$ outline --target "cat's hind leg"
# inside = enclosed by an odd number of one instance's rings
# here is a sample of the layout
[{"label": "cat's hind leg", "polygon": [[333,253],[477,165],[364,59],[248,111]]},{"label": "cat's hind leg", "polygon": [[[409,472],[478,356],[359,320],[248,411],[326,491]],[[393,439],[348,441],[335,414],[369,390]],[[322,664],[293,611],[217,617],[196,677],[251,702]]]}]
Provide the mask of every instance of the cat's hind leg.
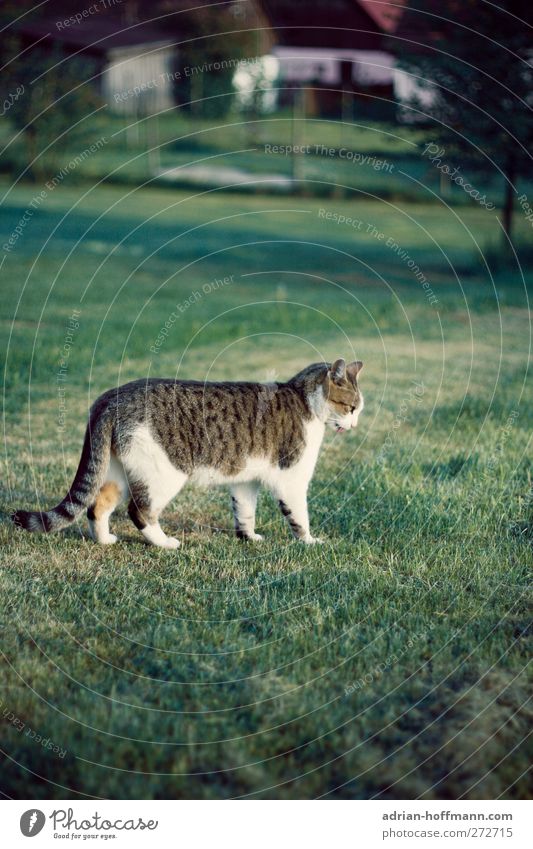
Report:
[{"label": "cat's hind leg", "polygon": [[154,492],[145,483],[130,484],[132,497],[128,507],[128,513],[131,519],[148,543],[160,547],[171,549],[177,549],[181,543],[175,538],[167,536],[159,524],[159,516],[166,505],[177,493],[186,480],[186,476],[184,474],[182,484],[175,487],[170,495],[167,488],[166,494]]},{"label": "cat's hind leg", "polygon": [[171,549],[179,547],[179,540],[166,536],[159,523],[159,516],[170,500],[176,496],[187,480],[187,475],[173,465],[164,449],[154,438],[146,425],[139,425],[132,435],[126,452],[123,457],[124,466],[128,479],[131,498],[128,509],[129,515],[135,525],[141,532],[147,542],[153,545]]},{"label": "cat's hind leg", "polygon": [[250,482],[231,485],[232,508],[233,508],[235,531],[238,538],[248,540],[259,541],[264,538],[255,532],[255,518],[256,508],[259,486],[259,482]]},{"label": "cat's hind leg", "polygon": [[87,513],[90,535],[97,543],[106,545],[115,543],[118,538],[109,532],[109,520],[111,515],[116,508],[124,499],[128,490],[127,480],[122,467],[118,460],[112,455],[105,482],[99,491],[93,503],[89,506]]}]

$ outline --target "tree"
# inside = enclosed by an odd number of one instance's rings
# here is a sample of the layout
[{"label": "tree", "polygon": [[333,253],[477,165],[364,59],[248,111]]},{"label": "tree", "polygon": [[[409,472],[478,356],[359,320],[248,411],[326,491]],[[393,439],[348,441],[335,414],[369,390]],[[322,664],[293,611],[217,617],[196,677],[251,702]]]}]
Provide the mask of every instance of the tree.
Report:
[{"label": "tree", "polygon": [[1,8],[0,27],[4,28],[0,42],[0,63],[4,67],[0,79],[0,102],[2,106],[2,118],[9,121],[23,140],[25,171],[32,179],[40,179],[54,172],[62,152],[78,136],[87,134],[83,123],[78,127],[78,122],[97,108],[99,101],[92,84],[80,82],[89,78],[95,69],[93,63],[85,58],[69,58],[65,63],[63,54],[59,49],[43,46],[43,42],[34,47],[25,43],[14,23],[25,8],[31,13],[33,4],[8,2]]},{"label": "tree", "polygon": [[243,3],[222,3],[201,5],[197,0],[163,0],[150,6],[150,15],[167,14],[165,25],[167,31],[174,33],[178,46],[179,63],[177,67],[175,88],[178,101],[187,105],[191,111],[208,118],[222,118],[233,104],[234,96],[233,78],[241,60],[257,55],[258,37],[254,31],[256,23],[253,11]]},{"label": "tree", "polygon": [[[510,240],[517,178],[532,175],[533,115],[531,45],[533,6],[520,0],[501,0],[498,4],[482,0],[410,0],[397,33],[394,48],[401,68],[423,79],[420,96],[414,95],[410,104],[421,109],[432,119],[431,140],[441,145],[448,153],[461,157],[465,163],[486,173],[497,169],[504,178],[504,198],[501,220],[505,234]],[[433,91],[429,107],[424,88]]]}]

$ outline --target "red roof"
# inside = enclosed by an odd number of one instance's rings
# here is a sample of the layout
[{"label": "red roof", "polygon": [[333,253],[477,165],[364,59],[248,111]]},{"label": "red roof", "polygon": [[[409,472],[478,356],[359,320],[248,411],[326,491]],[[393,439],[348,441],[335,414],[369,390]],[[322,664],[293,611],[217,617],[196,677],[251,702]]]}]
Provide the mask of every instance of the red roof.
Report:
[{"label": "red roof", "polygon": [[356,0],[359,4],[383,31],[390,34],[395,31],[402,15],[406,4],[406,0]]}]

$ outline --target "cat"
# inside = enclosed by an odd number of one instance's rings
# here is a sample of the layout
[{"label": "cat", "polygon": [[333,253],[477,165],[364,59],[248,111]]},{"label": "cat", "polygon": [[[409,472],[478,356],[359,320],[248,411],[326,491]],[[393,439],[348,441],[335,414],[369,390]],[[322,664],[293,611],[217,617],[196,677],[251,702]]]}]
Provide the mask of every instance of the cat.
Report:
[{"label": "cat", "polygon": [[180,545],[178,540],[165,534],[159,523],[159,516],[188,480],[203,485],[230,484],[235,530],[241,540],[262,540],[255,530],[256,501],[261,484],[272,492],[295,537],[305,543],[319,542],[310,532],[306,494],[315,466],[326,425],[340,433],[355,427],[365,402],[357,382],[363,363],[337,360],[333,363],[313,363],[285,383],[208,382],[167,379],[141,379],[105,392],[92,406],[78,469],[67,496],[54,508],[46,512],[17,510],[11,517],[16,525],[29,531],[50,532],[62,530],[86,509],[92,538],[101,545],[116,543],[117,537],[109,532],[109,517],[118,505],[129,495],[128,514],[148,543],[173,550]]}]

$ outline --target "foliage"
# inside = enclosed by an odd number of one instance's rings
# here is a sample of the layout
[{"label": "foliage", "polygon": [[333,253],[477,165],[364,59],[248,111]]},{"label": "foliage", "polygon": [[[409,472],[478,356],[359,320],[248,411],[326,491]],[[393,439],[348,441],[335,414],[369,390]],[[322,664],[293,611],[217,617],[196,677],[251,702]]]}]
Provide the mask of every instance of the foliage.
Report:
[{"label": "foliage", "polygon": [[4,103],[4,117],[17,131],[11,143],[15,150],[18,136],[22,137],[25,149],[24,157],[18,157],[24,162],[23,172],[35,179],[41,179],[56,172],[63,153],[69,146],[73,148],[80,139],[87,139],[87,121],[98,108],[99,100],[91,83],[86,82],[95,71],[95,64],[87,58],[66,57],[59,49],[28,45],[11,24],[20,13],[20,7],[8,4],[2,11],[1,24],[7,27],[7,36],[1,41],[0,60],[5,67],[0,81],[1,99]]},{"label": "foliage", "polygon": [[[423,109],[432,119],[431,135],[450,155],[454,155],[469,165],[491,173],[499,171],[507,184],[502,223],[507,234],[511,234],[511,220],[517,177],[530,177],[533,171],[531,151],[533,144],[533,69],[531,65],[531,24],[533,20],[533,7],[518,0],[510,0],[500,5],[476,0],[410,0],[394,48],[398,54],[400,67],[422,78],[422,96],[414,96],[412,105]],[[434,100],[428,107],[424,94],[430,87]]]},{"label": "foliage", "polygon": [[[206,118],[219,118],[227,114],[233,104],[234,98],[233,78],[240,60],[254,56],[256,40],[254,34],[236,13],[240,11],[237,4],[224,4],[200,6],[192,0],[183,4],[179,14],[169,17],[166,22],[169,30],[175,32],[178,48],[175,89],[178,101],[194,114]],[[176,4],[171,1],[158,3],[158,11],[175,12]]]}]

